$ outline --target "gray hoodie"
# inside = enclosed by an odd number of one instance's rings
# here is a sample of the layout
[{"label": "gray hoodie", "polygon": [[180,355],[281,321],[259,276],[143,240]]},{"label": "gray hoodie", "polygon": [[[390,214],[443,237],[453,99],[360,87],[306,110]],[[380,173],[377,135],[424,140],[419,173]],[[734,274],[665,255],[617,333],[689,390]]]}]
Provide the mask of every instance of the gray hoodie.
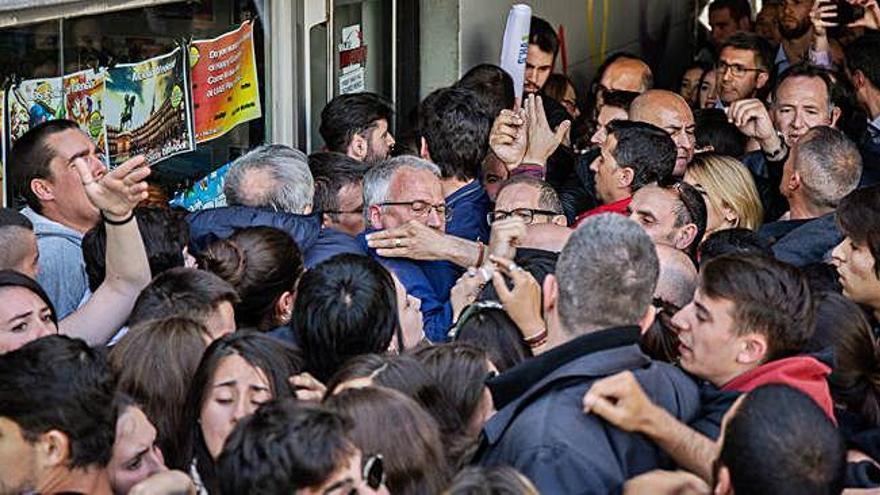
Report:
[{"label": "gray hoodie", "polygon": [[46,218],[27,207],[21,211],[33,224],[39,251],[39,271],[36,279],[44,289],[54,304],[59,321],[79,307],[88,286],[84,262],[81,248],[82,234],[70,228]]}]

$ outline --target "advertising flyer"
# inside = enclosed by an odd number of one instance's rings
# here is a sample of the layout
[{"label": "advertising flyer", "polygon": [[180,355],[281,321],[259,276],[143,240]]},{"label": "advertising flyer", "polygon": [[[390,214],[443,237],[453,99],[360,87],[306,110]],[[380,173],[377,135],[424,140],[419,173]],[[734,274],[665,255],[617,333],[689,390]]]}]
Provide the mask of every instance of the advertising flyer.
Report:
[{"label": "advertising flyer", "polygon": [[184,208],[190,211],[198,211],[204,209],[226,206],[226,199],[223,190],[225,182],[225,176],[231,164],[227,163],[196,182],[193,186],[177,195],[171,200],[170,205]]},{"label": "advertising flyer", "polygon": [[109,145],[109,158],[111,166],[115,166],[136,155],[143,154],[151,165],[176,154],[192,151],[196,148],[192,125],[191,102],[187,68],[183,49],[177,48],[170,53],[134,64],[121,64],[107,70],[106,89],[104,99],[106,132]]},{"label": "advertising flyer", "polygon": [[107,136],[103,108],[103,102],[105,90],[105,73],[103,69],[99,71],[89,70],[63,76],[63,98],[66,118],[75,121],[83,131],[87,133],[97,148],[103,152],[104,159],[107,160]]},{"label": "advertising flyer", "polygon": [[13,145],[17,139],[31,128],[46,121],[65,117],[65,111],[63,99],[62,77],[53,78],[25,80],[11,88],[6,96],[6,103],[9,116],[9,146]]},{"label": "advertising flyer", "polygon": [[222,136],[237,125],[247,121],[261,117],[261,110],[253,35],[253,24],[248,20],[236,30],[210,40],[194,40],[190,47],[190,57],[196,141],[200,143]]}]

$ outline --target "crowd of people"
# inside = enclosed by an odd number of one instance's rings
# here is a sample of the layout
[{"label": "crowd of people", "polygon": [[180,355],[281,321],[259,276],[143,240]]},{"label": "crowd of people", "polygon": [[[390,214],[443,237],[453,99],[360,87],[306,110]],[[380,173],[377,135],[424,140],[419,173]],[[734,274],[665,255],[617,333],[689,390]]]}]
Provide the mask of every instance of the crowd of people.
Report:
[{"label": "crowd of people", "polygon": [[878,0],[766,0],[754,19],[747,0],[717,0],[708,5],[711,30],[676,91],[653,88],[655,67],[631,52],[605,59],[588,89],[554,72],[560,41],[548,21],[532,17],[523,97],[519,99],[510,75],[490,63],[471,68],[455,85],[431,92],[408,119],[398,117],[396,138],[392,106],[377,94],[359,93],[336,96],[321,113],[320,130],[326,149],[308,155],[284,145],[262,145],[233,161],[225,178],[226,206],[188,213],[151,200],[150,168],[141,156],[107,171],[91,139],[69,120],[51,120],[28,131],[10,150],[8,169],[15,196],[24,208],[0,211],[0,494],[523,494],[858,494],[880,489],[880,30]]}]

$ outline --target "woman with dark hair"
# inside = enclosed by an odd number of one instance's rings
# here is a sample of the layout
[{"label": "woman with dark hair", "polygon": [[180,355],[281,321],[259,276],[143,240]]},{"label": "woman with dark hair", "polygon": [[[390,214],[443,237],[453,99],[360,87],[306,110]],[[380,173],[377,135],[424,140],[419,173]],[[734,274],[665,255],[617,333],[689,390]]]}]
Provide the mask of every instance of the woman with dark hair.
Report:
[{"label": "woman with dark hair", "polygon": [[286,233],[278,229],[260,226],[241,229],[228,238],[216,241],[197,255],[198,267],[216,274],[231,284],[239,295],[240,300],[235,306],[235,317],[238,328],[252,329],[265,332],[290,324],[296,283],[303,272],[303,258],[294,240]]},{"label": "woman with dark hair", "polygon": [[829,378],[832,396],[838,408],[836,414],[845,433],[852,433],[863,429],[880,427],[880,347],[862,309],[844,296],[833,292],[820,292],[813,297],[816,310],[815,329],[810,345],[815,350],[834,349],[835,367]]},{"label": "woman with dark hair", "polygon": [[492,468],[482,467],[468,467],[457,474],[448,490],[443,493],[446,495],[539,495],[537,489],[529,479],[510,466],[497,466]]},{"label": "woman with dark hair", "polygon": [[457,441],[447,443],[447,455],[453,468],[461,468],[473,453],[473,449],[484,424],[495,412],[492,396],[485,384],[486,380],[498,374],[497,370],[483,350],[468,344],[455,342],[422,349],[416,353],[417,358],[424,364],[428,372],[436,381],[445,400],[454,410],[458,417],[459,431],[447,431],[447,437]]},{"label": "woman with dark hair", "polygon": [[300,281],[293,309],[293,325],[296,338],[304,354],[307,369],[314,377],[323,382],[327,380],[350,358],[363,354],[387,352],[393,336],[398,338],[398,348],[404,348],[397,308],[397,295],[392,277],[377,261],[365,256],[349,254],[336,255],[306,272]]},{"label": "woman with dark hair", "polygon": [[197,321],[180,317],[170,317],[162,320],[150,320],[134,325],[109,353],[108,360],[116,379],[117,390],[130,396],[139,403],[158,431],[157,443],[166,457],[181,450],[181,439],[178,435],[183,417],[188,388],[211,337],[206,327]]},{"label": "woman with dark hair", "polygon": [[383,456],[387,488],[393,494],[428,494],[441,493],[449,481],[449,471],[441,446],[441,435],[436,421],[413,400],[402,393],[392,389],[381,387],[350,388],[328,398],[325,404],[351,420],[354,426],[351,435],[355,445],[360,449],[365,457],[379,454]]},{"label": "woman with dark hair", "polygon": [[562,105],[572,119],[577,119],[581,113],[575,84],[568,76],[560,73],[553,73],[548,78],[543,88],[542,92]]},{"label": "woman with dark hair", "polygon": [[489,359],[500,373],[517,365],[533,355],[530,348],[523,341],[521,332],[500,304],[494,301],[478,301],[467,307],[463,312],[457,323],[455,333],[455,341],[467,343],[479,348],[488,353]]},{"label": "woman with dark hair", "polygon": [[295,392],[287,379],[301,371],[301,360],[296,348],[276,338],[250,331],[239,331],[216,340],[207,348],[190,385],[184,410],[184,418],[179,435],[185,445],[179,452],[169,453],[168,466],[188,471],[199,489],[200,493],[217,493],[215,463],[226,439],[239,420],[254,412],[261,404],[271,399],[295,397]]}]

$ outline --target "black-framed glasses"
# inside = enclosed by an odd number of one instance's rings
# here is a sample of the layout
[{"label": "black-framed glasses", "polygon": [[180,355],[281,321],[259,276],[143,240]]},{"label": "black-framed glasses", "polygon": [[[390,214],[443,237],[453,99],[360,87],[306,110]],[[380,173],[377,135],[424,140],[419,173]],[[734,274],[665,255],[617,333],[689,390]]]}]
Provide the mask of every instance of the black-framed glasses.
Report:
[{"label": "black-framed glasses", "polygon": [[487,213],[487,221],[490,225],[496,221],[500,221],[513,216],[519,217],[527,224],[531,224],[535,215],[543,215],[551,217],[561,214],[560,213],[548,210],[525,208],[520,208],[509,211],[498,210]]},{"label": "black-framed glasses", "polygon": [[387,202],[379,203],[378,206],[409,206],[412,212],[421,217],[428,216],[432,210],[436,211],[438,215],[443,216],[448,222],[452,215],[452,209],[444,203],[433,205],[427,202],[419,200],[414,201],[404,202]]},{"label": "black-framed glasses", "polygon": [[715,66],[716,71],[722,75],[726,74],[729,69],[734,77],[743,77],[749,72],[765,72],[765,69],[755,68],[749,68],[739,64],[729,64],[723,61],[718,61]]},{"label": "black-framed glasses", "polygon": [[323,210],[323,213],[332,214],[363,214],[364,209],[362,205],[357,208],[350,210]]}]

